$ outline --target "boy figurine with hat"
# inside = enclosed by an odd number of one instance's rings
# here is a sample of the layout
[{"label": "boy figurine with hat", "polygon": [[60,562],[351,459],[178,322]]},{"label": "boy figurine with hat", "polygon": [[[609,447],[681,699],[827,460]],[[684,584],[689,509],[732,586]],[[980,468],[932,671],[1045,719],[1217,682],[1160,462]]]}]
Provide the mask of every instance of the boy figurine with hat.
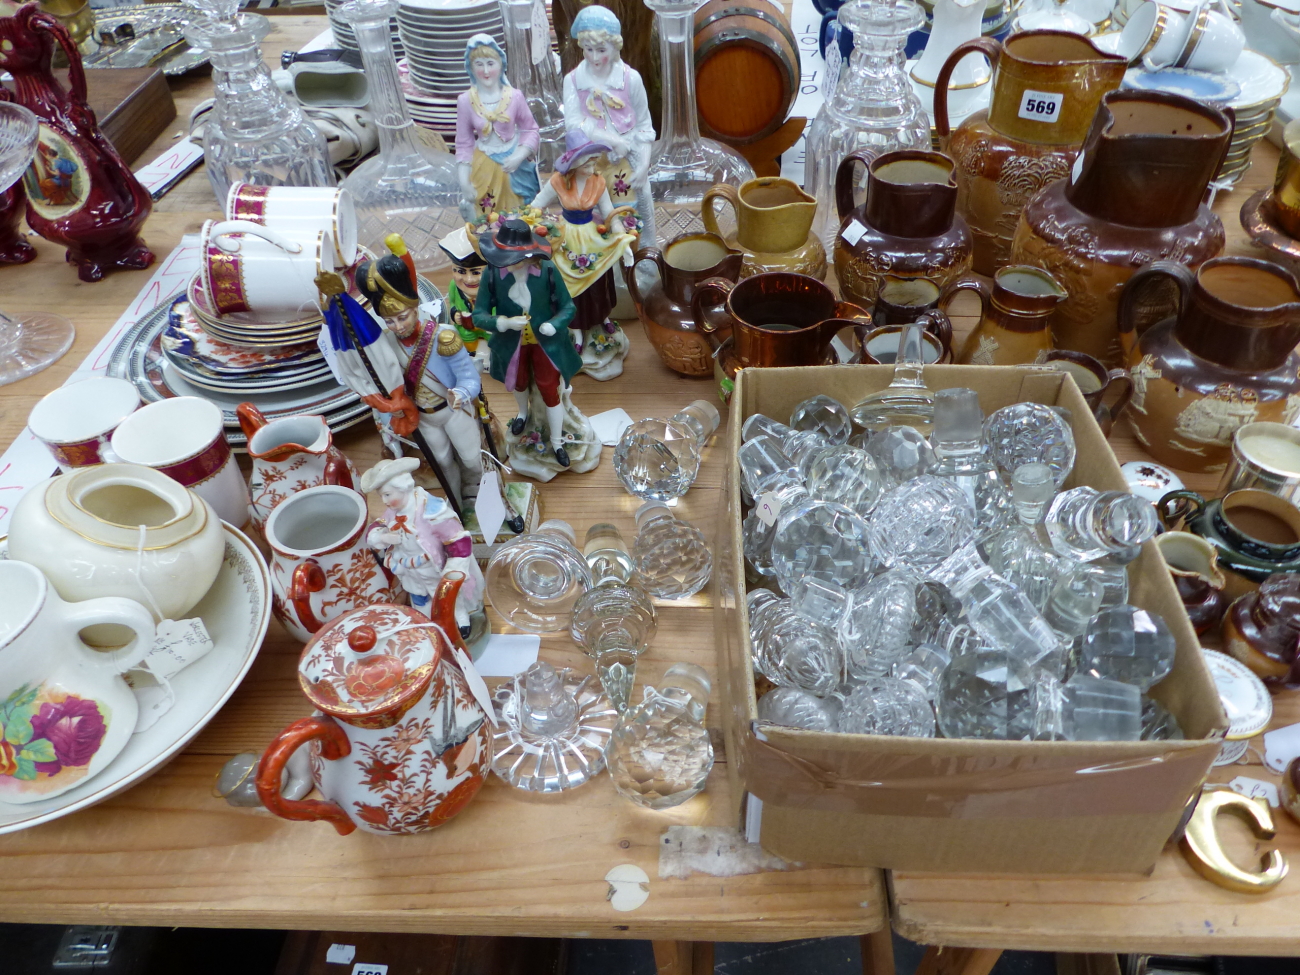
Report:
[{"label": "boy figurine with hat", "polygon": [[439,246],[452,262],[452,281],[447,290],[448,317],[459,333],[467,351],[474,357],[482,372],[487,370],[489,333],[473,325],[472,314],[486,263],[476,248],[467,227],[462,226],[441,239]]},{"label": "boy figurine with hat", "polygon": [[[438,323],[433,316],[439,309],[421,308],[414,265],[399,235],[394,234],[385,239],[391,253],[357,265],[356,284],[396,338],[406,394],[419,412],[415,422],[446,477],[448,488],[455,493],[463,511],[471,509],[477,496],[483,472],[481,431],[475,402],[482,388],[479,372],[456,328]],[[401,429],[395,418],[393,432],[405,436],[412,425],[406,417]],[[400,455],[400,445],[389,444]]]},{"label": "boy figurine with hat", "polygon": [[615,206],[635,205],[642,246],[656,246],[653,203],[648,182],[651,150],[655,137],[645,86],[639,73],[622,61],[622,28],[617,16],[607,8],[594,3],[579,10],[571,25],[570,35],[582,49],[583,61],[565,77],[563,85],[564,118],[567,132],[581,131],[587,139],[609,147],[600,170]]},{"label": "boy figurine with hat", "polygon": [[575,304],[576,312],[571,328],[587,374],[602,381],[620,375],[630,344],[622,331],[609,317],[617,300],[614,271],[620,260],[630,267],[637,236],[626,231],[623,218],[635,219],[635,209],[627,205],[616,207],[598,167],[612,149],[606,144],[590,140],[581,129],[566,133],[566,151],[556,160],[555,172],[531,204],[542,210],[559,202],[558,238],[552,241],[553,259]]},{"label": "boy figurine with hat", "polygon": [[508,426],[507,451],[515,469],[545,482],[564,468],[580,472],[594,468],[599,463],[600,445],[586,417],[572,405],[570,382],[583,364],[567,332],[576,310],[559,271],[550,259],[551,247],[521,218],[504,219],[497,231],[486,231],[480,238],[480,250],[488,265],[478,292],[473,319],[475,326],[490,331],[491,375],[514,394],[520,412]]},{"label": "boy figurine with hat", "polygon": [[473,553],[472,539],[446,501],[416,485],[412,474],[420,464],[416,457],[381,460],[361,476],[360,486],[363,493],[378,491],[385,508],[381,519],[372,524],[367,533],[367,544],[382,556],[385,567],[394,574],[409,595],[411,606],[429,615],[431,598],[445,573],[457,570],[467,577],[457,597],[455,614],[461,637],[471,644],[488,632],[484,606],[485,581]]}]

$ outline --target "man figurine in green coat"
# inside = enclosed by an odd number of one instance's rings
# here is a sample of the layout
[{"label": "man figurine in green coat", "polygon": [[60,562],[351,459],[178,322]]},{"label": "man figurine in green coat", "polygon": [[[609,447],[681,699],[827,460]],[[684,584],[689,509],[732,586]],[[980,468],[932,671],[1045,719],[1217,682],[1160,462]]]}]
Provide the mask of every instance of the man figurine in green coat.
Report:
[{"label": "man figurine in green coat", "polygon": [[530,387],[536,387],[545,406],[550,444],[559,467],[569,468],[570,459],[564,445],[565,404],[561,401],[574,375],[582,368],[582,363],[567,330],[576,310],[560,274],[550,259],[551,247],[521,219],[508,219],[495,233],[487,232],[480,237],[480,249],[486,264],[473,312],[473,325],[490,333],[490,374],[514,394],[520,410],[508,427],[515,438],[523,433],[530,417]]}]

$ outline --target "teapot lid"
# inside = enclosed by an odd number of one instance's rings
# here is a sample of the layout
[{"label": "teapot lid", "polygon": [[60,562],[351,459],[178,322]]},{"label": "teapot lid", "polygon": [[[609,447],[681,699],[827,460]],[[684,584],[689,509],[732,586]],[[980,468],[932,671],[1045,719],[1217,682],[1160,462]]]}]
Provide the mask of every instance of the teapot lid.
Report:
[{"label": "teapot lid", "polygon": [[299,680],[304,693],[319,710],[345,721],[403,713],[424,694],[435,668],[447,651],[445,638],[427,616],[408,607],[378,603],[337,618],[317,632],[305,646],[299,664]]}]

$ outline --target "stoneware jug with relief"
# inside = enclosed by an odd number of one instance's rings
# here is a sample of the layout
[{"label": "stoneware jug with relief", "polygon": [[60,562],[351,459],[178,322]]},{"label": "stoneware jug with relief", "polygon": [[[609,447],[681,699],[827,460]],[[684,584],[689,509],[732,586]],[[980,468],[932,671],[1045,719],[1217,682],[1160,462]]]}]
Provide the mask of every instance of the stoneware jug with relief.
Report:
[{"label": "stoneware jug with relief", "polygon": [[1047,271],[1034,267],[1013,265],[997,270],[991,290],[982,280],[971,278],[958,282],[952,290],[973,289],[981,299],[981,319],[969,336],[958,358],[961,364],[992,365],[1009,365],[1033,363],[1052,346],[1047,317],[1067,295],[1064,289]]},{"label": "stoneware jug with relief", "polygon": [[[1125,287],[1119,303],[1120,341],[1127,350],[1134,389],[1128,408],[1135,436],[1157,462],[1195,473],[1222,471],[1230,459],[1234,432],[1249,422],[1268,421],[1290,424],[1300,412],[1300,356],[1294,351],[1300,340],[1300,283],[1286,268],[1254,258],[1226,257],[1205,261],[1195,272],[1173,261],[1156,262],[1138,270]],[[1176,314],[1142,331],[1138,318],[1143,295],[1162,278],[1176,283],[1179,297]]]},{"label": "stoneware jug with relief", "polygon": [[[821,240],[811,232],[818,201],[791,180],[777,177],[760,177],[744,182],[738,189],[728,184],[717,184],[704,193],[701,210],[705,230],[724,238],[729,247],[744,251],[743,277],[770,271],[790,271],[823,280],[827,272],[826,253]],[[722,201],[733,210],[737,227],[735,237],[727,237],[719,228],[715,201]]]},{"label": "stoneware jug with relief", "polygon": [[[956,211],[957,190],[952,159],[942,153],[920,150],[901,150],[875,155],[866,150],[856,150],[848,154],[838,168],[836,179],[836,202],[841,223],[834,245],[834,264],[844,300],[869,308],[875,303],[886,274],[899,278],[924,278],[941,289],[971,269],[971,237],[965,221]],[[854,207],[853,189],[859,164],[867,168],[866,198],[861,206]]]},{"label": "stoneware jug with relief", "polygon": [[1024,208],[1013,244],[1012,262],[1046,268],[1065,288],[1069,296],[1051,315],[1054,346],[1090,354],[1112,367],[1124,364],[1117,333],[1116,308],[1121,289],[1139,267],[1160,259],[1195,266],[1221,253],[1226,239],[1221,221],[1203,202],[1208,184],[1216,173],[1232,137],[1233,123],[1222,111],[1181,96],[1163,93],[1126,90],[1106,93],[1069,178],[1056,181],[1035,195]]},{"label": "stoneware jug with relief", "polygon": [[[1012,241],[1021,211],[1033,195],[1050,183],[1068,176],[1103,96],[1118,87],[1128,66],[1124,57],[1100,51],[1089,39],[1062,31],[1046,30],[1015,34],[1004,43],[985,36],[957,45],[939,73],[935,95],[935,125],[941,147],[955,160],[959,209],[972,233],[974,271],[987,276],[1011,262]],[[958,65],[973,52],[983,53],[994,67],[990,108],[973,113],[950,132],[948,83]]]}]

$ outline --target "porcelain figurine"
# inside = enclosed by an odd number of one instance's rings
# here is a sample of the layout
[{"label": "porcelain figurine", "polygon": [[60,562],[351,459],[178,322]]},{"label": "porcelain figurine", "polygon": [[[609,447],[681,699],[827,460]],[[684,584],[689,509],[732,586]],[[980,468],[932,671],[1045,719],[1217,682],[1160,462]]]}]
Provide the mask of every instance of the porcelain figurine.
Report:
[{"label": "porcelain figurine", "polygon": [[272,509],[296,492],[324,484],[339,485],[353,489],[358,475],[350,460],[333,444],[330,428],[323,417],[314,415],[291,416],[269,422],[252,402],[238,404],[236,415],[247,440],[252,469],[249,479],[250,517],[256,528],[262,529]]},{"label": "porcelain figurine", "polygon": [[[470,508],[477,497],[483,470],[481,429],[476,404],[482,388],[480,373],[457,329],[437,322],[433,310],[421,306],[414,265],[400,238],[391,234],[387,241],[391,254],[358,264],[355,275],[357,286],[397,339],[395,347],[402,370],[405,393],[416,410],[417,426],[443,473],[449,490],[455,494],[462,511]],[[381,416],[390,417],[391,430],[400,436],[409,435],[409,417],[402,402],[403,417],[381,410]]]},{"label": "porcelain figurine", "polygon": [[617,301],[615,271],[619,264],[630,265],[637,235],[626,231],[623,218],[635,215],[629,206],[615,207],[604,178],[598,171],[600,159],[611,150],[609,146],[589,140],[581,130],[566,133],[566,151],[556,160],[555,172],[531,204],[540,211],[559,203],[560,213],[555,233],[547,236],[552,248],[552,258],[574,303],[575,313],[569,328],[583,361],[583,372],[601,381],[620,376],[630,344],[624,332],[609,316]]},{"label": "porcelain figurine", "polygon": [[[304,648],[298,667],[300,687],[320,715],[296,720],[265,751],[257,771],[257,791],[264,805],[274,814],[294,821],[328,820],[342,836],[359,829],[383,835],[412,834],[439,827],[460,812],[480,790],[490,768],[491,744],[487,715],[474,696],[452,649],[460,641],[452,610],[461,576],[442,581],[434,598],[433,621],[409,607],[377,604],[347,614],[317,633]],[[293,752],[308,744],[312,777],[324,800],[291,800],[279,792],[284,770]]]},{"label": "porcelain figurine", "polygon": [[594,3],[582,8],[573,19],[570,34],[582,51],[582,61],[564,77],[563,90],[565,127],[568,132],[581,131],[587,139],[609,147],[598,166],[615,206],[635,206],[636,223],[625,219],[624,223],[639,233],[643,246],[655,246],[656,238],[653,203],[647,178],[655,135],[645,88],[641,75],[622,60],[623,36],[619,18],[608,8]]},{"label": "porcelain figurine", "polygon": [[1224,650],[1244,663],[1266,683],[1283,683],[1289,686],[1300,684],[1300,673],[1296,673],[1296,662],[1300,644],[1300,574],[1291,572],[1271,575],[1262,582],[1257,591],[1241,596],[1232,604],[1223,620]]},{"label": "porcelain figurine", "polygon": [[588,419],[572,404],[571,382],[583,364],[567,331],[576,311],[561,274],[552,261],[550,244],[521,219],[508,219],[495,231],[486,231],[480,238],[480,251],[489,265],[479,291],[473,317],[476,326],[491,332],[491,375],[515,396],[519,412],[509,423],[505,442],[512,467],[519,472],[546,482],[562,470],[584,472],[598,465],[601,446]]},{"label": "porcelain figurine", "polygon": [[[13,100],[31,110],[42,123],[35,158],[23,178],[27,197],[27,223],[38,235],[67,247],[66,260],[76,266],[81,281],[99,281],[106,271],[116,268],[139,269],[150,266],[155,257],[137,234],[153,207],[151,198],[99,127],[87,101],[86,79],[81,56],[68,33],[55,17],[28,3],[10,17],[0,18],[0,68],[13,75]],[[68,86],[66,90],[56,79],[51,67],[56,43],[68,60]]]},{"label": "porcelain figurine", "polygon": [[539,186],[535,160],[540,144],[540,132],[528,106],[524,92],[509,85],[505,77],[506,55],[492,35],[482,33],[471,36],[465,46],[465,69],[472,85],[458,97],[455,152],[462,195],[462,214],[469,221],[499,213],[513,213],[537,194]]},{"label": "porcelain figurine", "polygon": [[383,553],[384,565],[396,576],[408,594],[412,606],[431,616],[431,601],[441,580],[450,573],[461,573],[466,577],[456,599],[454,614],[461,638],[472,644],[488,633],[484,606],[484,579],[472,551],[472,537],[445,501],[415,484],[412,474],[419,467],[417,458],[403,458],[395,460],[381,460],[361,477],[361,489],[367,493],[378,492],[385,509],[380,522],[371,526],[366,539],[373,550]]},{"label": "porcelain figurine", "polygon": [[488,341],[491,334],[473,325],[472,314],[486,263],[476,249],[467,227],[460,227],[440,240],[439,246],[452,262],[452,280],[448,287],[446,297],[448,320],[456,328],[466,349],[474,358],[481,372],[487,372],[489,360]]}]

